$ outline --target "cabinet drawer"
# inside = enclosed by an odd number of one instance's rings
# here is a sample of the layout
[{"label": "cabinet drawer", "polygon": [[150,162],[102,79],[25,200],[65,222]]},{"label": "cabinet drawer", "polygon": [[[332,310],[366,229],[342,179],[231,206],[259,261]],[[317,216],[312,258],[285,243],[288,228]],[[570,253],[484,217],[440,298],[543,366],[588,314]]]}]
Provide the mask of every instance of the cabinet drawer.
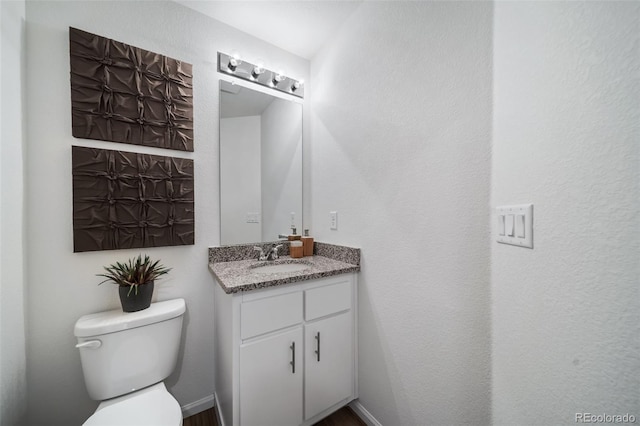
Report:
[{"label": "cabinet drawer", "polygon": [[305,320],[309,321],[318,318],[338,312],[350,309],[352,304],[351,281],[344,281],[337,283],[305,291]]},{"label": "cabinet drawer", "polygon": [[295,292],[242,303],[241,306],[241,338],[246,339],[293,325],[297,324],[302,322],[302,292]]}]

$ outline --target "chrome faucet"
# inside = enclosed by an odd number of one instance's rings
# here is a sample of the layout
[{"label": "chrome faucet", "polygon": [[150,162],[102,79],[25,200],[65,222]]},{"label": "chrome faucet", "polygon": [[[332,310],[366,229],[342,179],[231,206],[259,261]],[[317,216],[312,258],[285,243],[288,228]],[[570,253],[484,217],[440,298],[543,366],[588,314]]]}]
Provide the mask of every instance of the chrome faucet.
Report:
[{"label": "chrome faucet", "polygon": [[259,261],[263,261],[267,259],[267,258],[262,248],[257,246],[254,246],[253,250],[258,252],[258,255],[257,260]]},{"label": "chrome faucet", "polygon": [[266,256],[267,260],[277,260],[279,256],[278,254],[278,250],[283,247],[282,246],[280,243],[279,245],[275,245],[270,249],[267,251]]},{"label": "chrome faucet", "polygon": [[278,251],[282,246],[280,243],[279,245],[275,245],[269,249],[268,249],[266,253],[265,253],[261,247],[255,246],[254,245],[254,250],[259,252],[258,253],[258,260],[261,261],[266,261],[264,260],[270,261],[277,260],[279,256]]}]

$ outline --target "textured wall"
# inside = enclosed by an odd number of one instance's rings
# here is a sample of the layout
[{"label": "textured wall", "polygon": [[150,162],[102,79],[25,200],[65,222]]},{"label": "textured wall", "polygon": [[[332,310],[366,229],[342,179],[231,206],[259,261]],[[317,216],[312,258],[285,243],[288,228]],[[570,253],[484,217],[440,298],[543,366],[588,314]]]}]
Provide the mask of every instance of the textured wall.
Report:
[{"label": "textured wall", "polygon": [[[248,58],[262,57],[269,64],[279,62],[285,64],[292,74],[308,80],[308,62],[172,2],[28,1],[27,6],[27,189],[28,289],[28,379],[30,424],[65,425],[81,424],[98,404],[88,398],[83,381],[78,351],[74,347],[73,324],[83,314],[119,307],[116,288],[106,284],[98,286],[99,278],[95,276],[105,264],[137,255],[141,249],[72,254],[72,210],[71,145],[81,143],[71,135],[68,26],[72,26],[193,64],[195,153],[170,152],[171,156],[190,158],[195,160],[195,246],[150,248],[143,251],[174,270],[156,285],[156,300],[185,297],[187,306],[183,344],[177,369],[167,381],[168,388],[182,405],[191,404],[213,394],[213,278],[207,268],[207,247],[219,244],[218,137],[218,75],[216,71],[216,52],[236,49]],[[169,151],[126,144],[127,151],[166,156]],[[115,144],[89,140],[81,142],[83,146],[113,149]]]},{"label": "textured wall", "polygon": [[2,142],[0,150],[0,259],[0,425],[15,425],[26,410],[27,379],[26,375],[25,300],[25,246],[24,167],[24,141],[26,137],[24,126],[24,94],[25,74],[24,51],[25,42],[24,37],[25,1],[6,2],[0,3],[0,27],[2,35],[0,45],[0,138]]},{"label": "textured wall", "polygon": [[640,32],[640,4],[634,2],[496,2],[494,22],[494,87],[493,206],[511,203],[534,202],[534,250],[523,249],[492,242],[493,419],[495,425],[538,424],[575,424],[575,412],[640,415],[640,294],[639,290],[640,132],[640,58],[638,47]]},{"label": "textured wall", "polygon": [[[359,380],[361,403],[384,425],[490,424],[490,399],[489,236],[492,4],[473,2],[364,2],[312,61],[312,110],[311,133],[313,228],[315,240],[362,247],[362,271],[359,275]],[[338,210],[338,231],[328,230],[330,210]]]}]

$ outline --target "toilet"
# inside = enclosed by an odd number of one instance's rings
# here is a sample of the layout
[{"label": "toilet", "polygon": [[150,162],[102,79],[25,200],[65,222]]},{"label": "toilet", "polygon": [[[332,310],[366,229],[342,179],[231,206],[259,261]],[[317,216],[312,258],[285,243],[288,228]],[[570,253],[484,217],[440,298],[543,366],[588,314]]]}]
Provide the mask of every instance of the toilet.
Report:
[{"label": "toilet", "polygon": [[80,318],[75,325],[74,333],[77,338],[85,384],[90,397],[101,402],[93,415],[85,421],[84,426],[123,426],[128,425],[182,426],[182,412],[179,404],[166,388],[163,382],[174,370],[178,356],[185,305],[184,299],[175,299],[151,304],[149,308],[138,312],[126,313],[119,309],[87,315]]}]

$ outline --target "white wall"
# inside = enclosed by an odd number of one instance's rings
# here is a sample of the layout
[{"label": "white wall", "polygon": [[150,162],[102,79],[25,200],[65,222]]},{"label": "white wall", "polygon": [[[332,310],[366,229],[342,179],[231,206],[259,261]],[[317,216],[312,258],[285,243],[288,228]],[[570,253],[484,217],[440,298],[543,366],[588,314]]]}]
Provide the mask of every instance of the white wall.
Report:
[{"label": "white wall", "polygon": [[[216,70],[216,52],[238,50],[248,59],[262,57],[268,63],[285,63],[292,74],[308,80],[308,62],[172,2],[120,2],[74,1],[67,2],[29,1],[26,6],[27,26],[27,193],[28,288],[28,379],[30,424],[81,424],[98,404],[88,399],[84,386],[79,356],[74,346],[73,325],[82,314],[119,307],[115,287],[107,285],[97,286],[99,279],[95,275],[106,264],[145,252],[173,268],[171,274],[156,286],[156,300],[185,297],[188,308],[183,348],[177,370],[167,381],[170,390],[182,405],[194,403],[213,394],[213,279],[207,268],[207,247],[219,244],[218,151],[218,77]],[[76,139],[71,137],[68,26],[75,27],[192,63],[194,74],[194,100],[195,150],[193,154],[121,144]],[[72,254],[72,209],[71,144],[193,158],[195,162],[195,246],[80,253]]]},{"label": "white wall", "polygon": [[224,207],[221,212],[222,221],[225,225],[221,229],[221,241],[225,244],[237,244],[262,241],[262,219],[257,223],[247,223],[247,213],[260,213],[262,204],[261,185],[261,116],[249,116],[220,119],[220,155],[224,160],[220,167],[220,177],[222,184],[221,203]]},{"label": "white wall", "polygon": [[266,108],[262,115],[262,167],[261,171],[263,224],[261,241],[275,241],[279,234],[288,234],[291,230],[291,212],[295,213],[295,224],[298,234],[302,234],[302,165],[302,104],[295,102],[277,99]]},{"label": "white wall", "polygon": [[26,410],[27,399],[25,317],[25,279],[24,260],[25,242],[24,157],[23,153],[25,136],[24,119],[24,93],[25,71],[24,56],[25,36],[25,1],[4,2],[0,4],[0,28],[1,32],[0,53],[0,137],[1,141],[0,158],[0,186],[1,190],[0,207],[0,408],[0,424],[9,426],[18,423]]},{"label": "white wall", "polygon": [[496,425],[539,424],[575,424],[575,413],[633,414],[640,419],[640,291],[638,287],[640,242],[639,227],[640,195],[640,68],[639,41],[640,4],[634,2],[496,2],[494,22],[494,91],[492,205],[530,202],[534,203],[534,250],[524,249],[492,243],[493,420]]},{"label": "white wall", "polygon": [[[359,276],[359,382],[361,403],[384,425],[490,424],[490,245],[489,236],[492,15],[492,4],[475,2],[364,2],[312,61],[312,233],[318,241],[347,244],[362,248],[362,271]],[[338,231],[329,231],[329,214],[333,210],[338,211]]]}]

